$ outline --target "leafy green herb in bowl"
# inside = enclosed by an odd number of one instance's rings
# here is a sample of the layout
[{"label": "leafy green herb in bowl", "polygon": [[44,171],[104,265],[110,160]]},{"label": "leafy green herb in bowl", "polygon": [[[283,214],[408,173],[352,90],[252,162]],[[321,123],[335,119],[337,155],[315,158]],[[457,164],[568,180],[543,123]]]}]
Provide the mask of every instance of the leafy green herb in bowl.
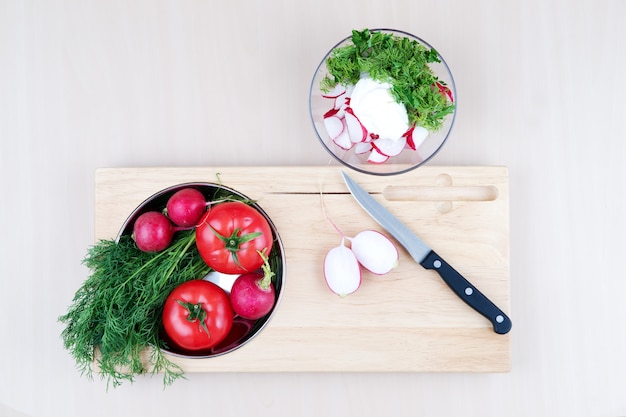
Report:
[{"label": "leafy green herb in bowl", "polygon": [[354,30],[351,35],[340,42],[327,53],[316,70],[311,86],[309,103],[312,121],[319,139],[335,159],[358,171],[381,175],[398,174],[415,168],[433,157],[448,138],[454,122],[457,107],[455,84],[449,68],[439,53],[423,40],[405,32],[389,29]]}]

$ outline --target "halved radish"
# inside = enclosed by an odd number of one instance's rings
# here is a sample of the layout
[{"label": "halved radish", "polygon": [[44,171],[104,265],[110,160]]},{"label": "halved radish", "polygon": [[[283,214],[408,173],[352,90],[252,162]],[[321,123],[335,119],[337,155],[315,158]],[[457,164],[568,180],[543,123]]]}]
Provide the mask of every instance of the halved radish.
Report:
[{"label": "halved radish", "polygon": [[375,274],[380,275],[386,274],[398,265],[399,254],[393,243],[386,236],[379,232],[374,230],[366,230],[359,233],[353,238],[349,239],[351,242],[351,248],[360,264],[368,270]]},{"label": "halved radish", "polygon": [[351,107],[347,107],[345,110],[345,114],[346,124],[350,138],[354,143],[362,142],[367,140],[368,136],[368,132],[366,128],[362,125],[358,118],[354,113]]},{"label": "halved radish", "polygon": [[329,251],[325,257],[324,264],[324,274],[325,280],[330,290],[334,293],[342,297],[350,294],[356,291],[359,287],[361,283],[361,272],[359,263],[353,251],[346,247],[344,238],[342,238],[341,244]]},{"label": "halved radish", "polygon": [[390,157],[398,155],[405,147],[407,141],[406,137],[401,137],[395,140],[386,138],[380,138],[372,141],[372,146],[382,154]]}]

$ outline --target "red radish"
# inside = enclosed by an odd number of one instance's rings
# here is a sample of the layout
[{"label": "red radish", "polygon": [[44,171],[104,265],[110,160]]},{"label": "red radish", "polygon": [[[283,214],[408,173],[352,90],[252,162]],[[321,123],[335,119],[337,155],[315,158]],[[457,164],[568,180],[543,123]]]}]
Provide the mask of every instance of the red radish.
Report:
[{"label": "red radish", "polygon": [[423,142],[429,134],[428,130],[420,126],[413,126],[403,135],[406,139],[406,146],[412,150],[416,150]]},{"label": "red radish", "polygon": [[333,139],[333,142],[338,146],[345,150],[349,150],[354,145],[350,139],[347,129],[344,128],[342,131],[337,137]]},{"label": "red radish", "polygon": [[[361,232],[352,238],[346,236],[327,215],[322,199],[321,204],[325,217],[342,237],[340,245],[329,250],[324,259],[324,278],[330,290],[341,297],[354,293],[360,286],[362,277],[361,266],[376,274],[382,275],[390,271],[398,262],[398,251],[390,240],[384,235],[376,231],[368,230]],[[346,240],[351,241],[351,249],[344,244]]]},{"label": "red radish", "polygon": [[142,252],[159,252],[168,247],[174,234],[175,230],[171,222],[163,213],[155,211],[149,211],[140,215],[135,221],[133,228],[132,238],[134,239],[137,246]]},{"label": "red radish", "polygon": [[375,274],[380,275],[386,274],[398,265],[399,254],[393,243],[384,235],[378,231],[370,230],[366,230],[359,233],[353,238],[350,239],[351,243],[351,248],[360,264],[367,269]]},{"label": "red radish", "polygon": [[329,289],[336,294],[343,297],[356,291],[359,287],[361,283],[361,272],[358,261],[354,253],[344,245],[346,239],[342,238],[341,244],[337,247],[333,248],[326,254],[324,262],[324,276]]},{"label": "red radish", "polygon": [[368,137],[368,131],[362,124],[354,113],[351,107],[347,107],[345,111],[345,115],[346,125],[351,141],[355,143],[362,142],[366,141]]},{"label": "red radish", "polygon": [[435,84],[444,98],[448,98],[451,102],[454,102],[454,99],[451,90],[440,82],[436,82]]},{"label": "red radish", "polygon": [[389,158],[389,156],[384,155],[378,151],[374,146],[367,160],[368,162],[375,163],[382,163],[386,162]]},{"label": "red radish", "polygon": [[178,191],[171,196],[167,202],[166,207],[166,213],[170,220],[177,225],[183,227],[191,227],[196,225],[204,213],[207,205],[204,195],[198,190],[193,188],[185,188]]},{"label": "red radish", "polygon": [[383,155],[391,157],[400,154],[405,147],[407,141],[406,137],[401,137],[394,140],[395,139],[382,138],[373,140],[372,145],[377,151]]},{"label": "red radish", "polygon": [[255,320],[265,316],[270,312],[274,305],[276,299],[274,286],[272,283],[272,278],[275,274],[271,270],[267,256],[260,252],[258,252],[263,259],[262,272],[259,271],[240,275],[235,281],[231,289],[230,296],[231,304],[236,314],[246,319]]},{"label": "red radish", "polygon": [[325,119],[336,115],[338,111],[338,109],[336,108],[330,108],[325,114],[324,112],[323,118]]},{"label": "red radish", "polygon": [[342,96],[337,97],[334,102],[334,107],[337,111],[336,116],[342,118],[342,120],[345,116],[345,111],[346,109],[349,105],[349,98]]}]

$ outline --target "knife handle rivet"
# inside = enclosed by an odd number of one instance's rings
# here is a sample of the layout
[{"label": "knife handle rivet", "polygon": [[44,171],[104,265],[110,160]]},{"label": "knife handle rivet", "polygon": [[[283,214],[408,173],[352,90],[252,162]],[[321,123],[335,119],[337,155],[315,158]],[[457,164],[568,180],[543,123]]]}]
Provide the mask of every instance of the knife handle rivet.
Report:
[{"label": "knife handle rivet", "polygon": [[497,323],[502,323],[504,321],[504,317],[501,315],[497,315],[495,319]]},{"label": "knife handle rivet", "polygon": [[473,289],[471,287],[467,287],[465,290],[465,294],[469,296],[473,294]]},{"label": "knife handle rivet", "polygon": [[440,268],[442,264],[440,260],[436,260],[433,262],[433,266],[436,268]]}]

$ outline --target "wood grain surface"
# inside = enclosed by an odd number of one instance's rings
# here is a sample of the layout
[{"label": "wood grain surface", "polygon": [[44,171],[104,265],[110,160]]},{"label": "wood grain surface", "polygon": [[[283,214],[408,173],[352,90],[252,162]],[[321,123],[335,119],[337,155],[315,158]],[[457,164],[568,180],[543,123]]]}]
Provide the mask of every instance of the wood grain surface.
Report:
[{"label": "wood grain surface", "polygon": [[[365,229],[383,230],[360,207],[347,191],[337,167],[304,166],[300,167],[205,167],[103,168],[96,170],[95,239],[114,238],[127,217],[142,201],[164,188],[186,182],[220,182],[256,200],[276,225],[285,248],[287,262],[283,294],[275,314],[266,328],[244,347],[221,357],[205,359],[171,358],[188,372],[235,372],[342,371],[507,372],[511,369],[510,335],[495,335],[489,322],[456,297],[434,272],[423,269],[401,249],[399,266],[384,277],[364,272],[362,285],[355,294],[341,298],[331,293],[324,282],[322,267],[325,252],[340,243],[340,236],[325,217],[325,213],[349,237]],[[397,177],[378,177],[349,172],[351,176],[506,312],[509,313],[509,204],[508,171],[505,167],[442,166],[421,168]]]}]

